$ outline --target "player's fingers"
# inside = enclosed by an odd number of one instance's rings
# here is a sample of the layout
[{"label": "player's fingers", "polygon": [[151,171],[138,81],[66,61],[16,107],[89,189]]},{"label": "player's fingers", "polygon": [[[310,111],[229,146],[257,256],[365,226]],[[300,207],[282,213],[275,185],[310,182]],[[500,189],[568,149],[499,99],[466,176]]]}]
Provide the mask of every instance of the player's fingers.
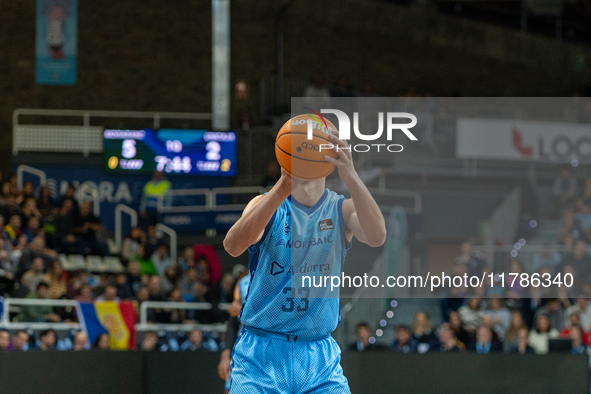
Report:
[{"label": "player's fingers", "polygon": [[334,164],[335,166],[339,166],[341,165],[341,161],[337,159],[331,157],[327,155],[325,155],[324,158],[327,162]]},{"label": "player's fingers", "polygon": [[331,133],[330,135],[329,133],[329,139],[335,144],[341,147],[346,147],[348,146],[347,142],[338,138],[336,134]]}]

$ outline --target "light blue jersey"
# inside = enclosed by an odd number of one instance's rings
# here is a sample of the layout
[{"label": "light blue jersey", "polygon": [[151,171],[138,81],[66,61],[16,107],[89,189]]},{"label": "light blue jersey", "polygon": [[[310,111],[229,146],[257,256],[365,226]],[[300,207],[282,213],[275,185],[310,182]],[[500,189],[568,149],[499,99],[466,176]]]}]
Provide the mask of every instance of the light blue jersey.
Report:
[{"label": "light blue jersey", "polygon": [[248,291],[250,280],[251,275],[249,274],[248,274],[240,280],[238,286],[240,296],[242,305],[246,302],[246,298]]},{"label": "light blue jersey", "polygon": [[[328,276],[341,276],[344,261],[348,248],[345,236],[345,225],[342,211],[343,197],[325,188],[324,194],[313,207],[307,208],[290,196],[279,207],[268,224],[260,241],[249,248],[250,256],[249,269],[251,274],[250,285],[246,299],[243,303],[239,319],[243,325],[277,333],[308,337],[317,337],[330,334],[340,322],[339,294],[338,287],[331,292],[330,283],[322,279]],[[301,280],[309,276],[304,285]]]}]

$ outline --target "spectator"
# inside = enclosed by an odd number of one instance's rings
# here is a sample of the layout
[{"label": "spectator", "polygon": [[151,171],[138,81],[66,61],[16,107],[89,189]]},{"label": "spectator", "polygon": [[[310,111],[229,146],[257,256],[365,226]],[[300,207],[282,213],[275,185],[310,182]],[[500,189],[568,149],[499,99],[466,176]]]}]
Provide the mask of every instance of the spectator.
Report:
[{"label": "spectator", "polygon": [[354,95],[352,90],[348,82],[348,79],[344,76],[340,76],[337,81],[336,85],[330,89],[330,97],[353,97]]},{"label": "spectator", "polygon": [[480,325],[482,320],[481,301],[479,298],[470,298],[467,305],[460,307],[458,311],[462,321],[463,321],[465,327],[468,332],[475,332],[476,328]]},{"label": "spectator", "polygon": [[184,274],[186,273],[188,269],[193,268],[195,267],[195,263],[193,249],[192,247],[186,247],[181,258],[179,258],[178,265],[180,268],[180,274]]},{"label": "spectator", "polygon": [[173,265],[170,265],[166,267],[164,274],[161,281],[162,289],[163,293],[169,293],[172,289],[177,287],[177,277],[178,279],[177,270],[177,266]]},{"label": "spectator", "polygon": [[44,276],[44,281],[48,284],[49,288],[49,294],[50,298],[55,299],[59,299],[66,295],[67,291],[67,284],[64,278],[64,273],[62,265],[59,260],[53,260],[50,266],[50,272]]},{"label": "spectator", "polygon": [[140,202],[139,211],[142,218],[146,219],[149,225],[155,225],[158,221],[158,200],[162,199],[164,205],[168,207],[171,203],[169,192],[172,186],[171,182],[165,179],[164,178],[164,172],[160,171],[154,171],[152,179],[144,185],[143,194]]},{"label": "spectator", "polygon": [[466,241],[461,244],[460,249],[460,256],[456,257],[455,263],[456,265],[465,264],[468,266],[468,275],[481,277],[483,272],[487,267],[484,257],[481,253],[474,250],[471,241]]},{"label": "spectator", "polygon": [[547,315],[543,314],[538,314],[536,321],[536,327],[530,331],[529,338],[529,343],[534,349],[537,354],[544,354],[548,353],[548,341],[551,337],[553,339],[559,337],[559,333],[557,329],[552,327],[550,319]]},{"label": "spectator", "polygon": [[10,334],[7,330],[3,329],[0,329],[0,352],[2,352],[8,350],[10,343]]},{"label": "spectator", "polygon": [[460,352],[463,350],[458,345],[458,341],[453,330],[450,327],[449,323],[442,323],[439,330],[439,335],[440,349],[432,349],[435,351],[439,350],[443,352]]},{"label": "spectator", "polygon": [[19,217],[20,220],[20,213],[21,213],[19,205],[16,203],[16,199],[14,195],[11,195],[6,198],[6,204],[3,208],[3,212],[4,222],[10,224],[10,219],[15,215]]},{"label": "spectator", "polygon": [[492,320],[493,324],[493,329],[498,335],[500,340],[503,341],[504,340],[505,332],[509,327],[511,320],[511,312],[506,308],[504,306],[500,298],[491,298],[488,303],[488,308],[483,314],[490,316]]},{"label": "spectator", "polygon": [[36,204],[39,211],[43,217],[47,217],[53,215],[57,213],[57,206],[55,202],[51,196],[51,192],[50,187],[46,185],[41,188]]},{"label": "spectator", "polygon": [[585,234],[581,224],[577,221],[576,216],[574,209],[569,209],[564,212],[564,217],[563,224],[560,230],[559,235],[559,239],[562,243],[567,244],[567,240],[570,236],[575,240],[579,240],[583,238]]},{"label": "spectator", "polygon": [[510,353],[527,354],[532,354],[536,351],[529,344],[529,333],[527,327],[522,327],[517,330],[516,335],[516,340],[514,344],[510,348]]},{"label": "spectator", "polygon": [[4,226],[4,229],[7,233],[13,245],[15,245],[18,237],[22,234],[22,221],[21,216],[17,214],[13,214],[8,220],[8,224]]},{"label": "spectator", "polygon": [[436,335],[432,330],[429,318],[425,312],[419,312],[415,314],[414,324],[412,330],[412,336],[417,342],[417,351],[420,353],[426,353],[431,349],[439,347],[439,343]]},{"label": "spectator", "polygon": [[69,185],[60,202],[60,206],[63,206],[63,204],[66,200],[70,200],[72,204],[72,208],[71,213],[74,217],[78,214],[79,208],[78,203],[75,196],[76,196],[76,188],[73,184],[69,184]]},{"label": "spectator", "polygon": [[393,342],[393,351],[399,353],[405,353],[416,352],[418,343],[417,343],[416,339],[411,336],[410,328],[405,325],[400,325],[396,328],[395,339]]},{"label": "spectator", "polygon": [[178,282],[178,286],[183,295],[186,299],[192,297],[191,295],[193,288],[196,284],[200,282],[198,273],[194,267],[188,269]]},{"label": "spectator", "polygon": [[570,338],[573,328],[578,328],[581,332],[583,345],[589,346],[590,342],[590,338],[589,333],[581,328],[579,315],[574,311],[570,316],[570,320],[568,325],[560,333],[560,338]]},{"label": "spectator", "polygon": [[204,341],[203,334],[202,330],[194,330],[190,332],[189,337],[185,342],[183,342],[180,348],[181,351],[218,351],[218,347],[215,341]]},{"label": "spectator", "polygon": [[104,228],[99,218],[96,217],[91,211],[91,201],[84,201],[78,214],[74,220],[74,233],[77,237],[80,253],[85,255],[92,254],[97,254],[103,257],[109,255],[108,245],[103,241],[98,239],[98,232],[103,231]]},{"label": "spectator", "polygon": [[27,198],[24,202],[21,209],[21,224],[27,224],[28,220],[34,217],[40,220],[42,218],[41,214],[37,208],[36,203],[34,198]]},{"label": "spectator", "polygon": [[40,336],[40,344],[38,349],[42,351],[50,351],[55,350],[55,346],[57,341],[55,331],[50,329],[49,330],[45,330],[41,331]]},{"label": "spectator", "polygon": [[[166,301],[166,298],[163,296],[161,288],[161,280],[159,276],[152,276],[150,278],[148,287],[149,291],[149,301]],[[154,309],[149,309],[147,319],[151,322],[164,322],[166,318],[166,313],[161,309],[158,308]]]},{"label": "spectator", "polygon": [[155,225],[151,225],[147,227],[146,237],[145,250],[145,256],[151,256],[155,253],[156,249],[159,245],[164,243],[162,239],[158,235]]},{"label": "spectator", "polygon": [[151,259],[153,263],[156,270],[161,277],[164,277],[165,269],[172,264],[169,254],[168,249],[168,245],[164,244],[165,243],[161,243],[157,245],[156,250],[152,256]]},{"label": "spectator", "polygon": [[73,340],[72,349],[74,351],[82,351],[87,349],[87,347],[88,337],[86,333],[82,331],[78,331],[74,336]]},{"label": "spectator", "polygon": [[32,263],[31,269],[24,273],[22,277],[21,282],[24,286],[26,286],[29,292],[34,291],[37,287],[40,282],[45,281],[44,267],[44,263],[41,257],[36,257]]},{"label": "spectator", "polygon": [[307,86],[304,91],[304,97],[330,97],[330,92],[328,88],[324,86],[323,80],[322,76],[318,74],[314,76],[312,84]]},{"label": "spectator", "polygon": [[349,345],[349,351],[355,351],[359,352],[368,351],[374,350],[375,346],[370,340],[371,338],[371,329],[368,323],[364,322],[358,323],[355,329],[356,337],[356,341]]},{"label": "spectator", "polygon": [[[18,316],[18,322],[58,322],[62,319],[53,311],[53,307],[45,305],[23,305]],[[44,282],[39,282],[35,292],[31,292],[26,298],[33,299],[48,299],[48,285]]]},{"label": "spectator", "polygon": [[550,326],[557,330],[562,330],[565,322],[564,317],[564,313],[561,307],[561,303],[559,299],[553,298],[546,300],[546,305],[538,309],[534,318],[535,321],[538,321],[537,317],[541,315],[545,315],[550,321]]},{"label": "spectator", "polygon": [[[187,317],[187,311],[183,309],[164,309],[162,322],[169,324],[185,324]],[[185,302],[179,289],[175,288],[171,290],[168,301],[173,302]]]},{"label": "spectator", "polygon": [[493,335],[492,331],[489,327],[482,325],[476,331],[476,342],[469,346],[469,350],[475,352],[479,354],[487,354],[493,352],[500,352],[502,349],[499,343],[493,341]]},{"label": "spectator", "polygon": [[140,270],[139,272],[140,276],[143,275],[157,275],[158,273],[153,263],[153,262],[150,258],[146,258],[145,244],[138,244],[137,255],[129,261],[128,265],[133,262],[137,262],[140,266]]},{"label": "spectator", "polygon": [[63,200],[59,214],[55,216],[54,220],[55,232],[59,249],[63,254],[73,254],[78,253],[78,242],[74,233],[74,222],[73,205],[74,203],[72,199]]},{"label": "spectator", "polygon": [[140,273],[141,267],[140,263],[137,261],[132,261],[128,263],[127,283],[131,289],[134,295],[138,291],[142,284],[141,281],[141,277]]},{"label": "spectator", "polygon": [[143,230],[139,227],[135,227],[130,230],[129,235],[125,238],[122,245],[121,256],[125,262],[129,261],[129,260],[138,255],[138,246],[145,243],[145,234]]},{"label": "spectator", "polygon": [[117,296],[118,292],[116,287],[112,285],[107,285],[104,290],[103,294],[98,297],[97,298],[98,301],[120,301],[120,298]]},{"label": "spectator", "polygon": [[532,268],[533,272],[538,272],[541,268],[545,266],[550,267],[553,272],[557,267],[562,259],[561,255],[556,251],[550,245],[546,244],[542,247],[541,252],[536,252],[533,256],[533,264]]},{"label": "spectator", "polygon": [[591,309],[589,306],[589,300],[581,294],[576,300],[575,304],[567,309],[565,313],[565,318],[569,319],[569,321],[565,321],[565,327],[570,321],[570,317],[572,313],[578,313],[580,320],[580,324],[583,330],[588,332],[591,331]]},{"label": "spectator", "polygon": [[53,251],[45,249],[45,241],[43,237],[39,236],[34,238],[30,245],[30,247],[23,251],[18,264],[17,274],[16,275],[18,281],[25,272],[31,269],[32,265],[34,259],[39,257],[43,260],[44,264],[44,271],[46,269],[54,258],[57,258],[57,254]]},{"label": "spectator", "polygon": [[0,240],[0,295],[5,293],[9,293],[13,289],[14,285],[15,273],[15,269],[11,260],[11,253],[4,248],[5,242],[1,237]]},{"label": "spectator", "polygon": [[143,286],[138,289],[138,290],[135,297],[137,302],[140,304],[145,301],[148,301],[150,297],[150,292],[148,287]]},{"label": "spectator", "polygon": [[142,341],[140,345],[140,349],[143,351],[157,351],[157,346],[158,338],[155,332],[149,331],[144,333]]},{"label": "spectator", "polygon": [[9,196],[13,195],[12,186],[10,182],[6,181],[4,181],[1,186],[0,189],[0,207],[2,207],[6,206],[7,202],[6,201],[8,197]]},{"label": "spectator", "polygon": [[449,321],[450,327],[454,332],[454,334],[459,341],[465,346],[466,346],[471,342],[470,335],[466,329],[464,328],[462,320],[459,312],[453,311],[449,313]]},{"label": "spectator", "polygon": [[225,274],[222,278],[221,282],[219,302],[224,303],[231,303],[233,300],[233,295],[235,282],[234,278],[232,274]]},{"label": "spectator", "polygon": [[527,329],[523,316],[520,311],[514,311],[511,313],[510,324],[508,328],[505,333],[505,339],[504,343],[505,349],[510,349],[518,344],[518,334],[520,329],[525,328]]},{"label": "spectator", "polygon": [[574,253],[567,255],[558,267],[558,272],[563,272],[565,267],[570,265],[574,270],[576,274],[572,276],[580,283],[587,281],[591,273],[591,257],[587,253],[587,243],[583,240],[579,240],[575,242]]},{"label": "spectator", "polygon": [[106,350],[110,350],[110,341],[109,336],[107,333],[103,333],[99,335],[99,336],[95,341],[93,345],[92,344],[92,349],[106,351]]},{"label": "spectator", "polygon": [[[135,293],[132,288],[131,285],[128,281],[128,274],[122,273],[118,273],[115,278],[115,287],[117,291],[117,298],[124,300],[128,300],[132,299]],[[139,276],[138,279],[139,281]]]},{"label": "spectator", "polygon": [[555,180],[553,185],[552,192],[554,198],[555,210],[557,214],[569,203],[576,197],[577,191],[577,182],[575,177],[572,173],[570,167],[564,167],[561,171],[559,175]]},{"label": "spectator", "polygon": [[40,235],[43,236],[43,234],[40,227],[40,222],[39,218],[33,216],[28,219],[26,228],[24,229],[23,233],[27,238],[27,242],[30,243],[35,237]]},{"label": "spectator", "polygon": [[80,286],[78,295],[76,297],[77,300],[81,302],[92,302],[94,298],[93,297],[93,290],[92,288],[89,284],[85,283]]},{"label": "spectator", "polygon": [[13,336],[12,341],[13,350],[18,351],[27,351],[28,349],[29,334],[26,331],[22,330],[17,330]]},{"label": "spectator", "polygon": [[32,182],[28,181],[23,184],[22,191],[18,194],[17,199],[17,203],[23,206],[28,199],[33,198],[34,198],[34,187]]},{"label": "spectator", "polygon": [[572,351],[571,349],[572,354],[587,354],[587,347],[583,341],[583,334],[581,328],[577,326],[573,326],[570,331],[570,337],[572,341]]}]

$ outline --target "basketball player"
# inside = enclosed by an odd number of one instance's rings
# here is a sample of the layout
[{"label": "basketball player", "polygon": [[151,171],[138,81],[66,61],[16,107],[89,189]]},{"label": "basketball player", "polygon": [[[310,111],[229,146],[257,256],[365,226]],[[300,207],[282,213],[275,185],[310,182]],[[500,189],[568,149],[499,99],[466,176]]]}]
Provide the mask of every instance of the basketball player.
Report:
[{"label": "basketball player", "polygon": [[218,365],[218,375],[226,382],[224,392],[227,394],[230,389],[230,379],[231,351],[233,348],[236,341],[239,329],[239,323],[237,319],[240,313],[241,308],[245,301],[250,281],[250,274],[241,277],[235,287],[233,301],[228,309],[228,313],[230,316],[226,332],[225,343],[226,347],[222,352],[220,356],[220,361]]},{"label": "basketball player", "polygon": [[340,311],[338,295],[328,287],[320,288],[302,287],[301,273],[312,277],[340,276],[346,254],[354,236],[360,241],[374,247],[382,246],[386,237],[385,221],[377,204],[355,171],[347,143],[330,134],[329,138],[338,149],[339,158],[324,157],[337,167],[341,179],[347,186],[352,198],[346,199],[325,188],[325,179],[306,181],[295,179],[282,169],[282,177],[267,194],[255,197],[246,207],[242,216],[229,231],[224,241],[224,247],[234,258],[249,249],[250,286],[239,316],[243,327],[233,350],[231,373],[231,394],[351,393],[340,365],[340,348],[330,335],[340,322]]}]

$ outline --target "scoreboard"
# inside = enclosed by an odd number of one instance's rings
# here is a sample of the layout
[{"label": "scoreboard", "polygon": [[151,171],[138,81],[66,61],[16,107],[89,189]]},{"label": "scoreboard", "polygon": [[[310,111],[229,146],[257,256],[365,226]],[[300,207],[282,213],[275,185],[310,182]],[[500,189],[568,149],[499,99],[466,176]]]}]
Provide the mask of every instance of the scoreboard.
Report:
[{"label": "scoreboard", "polygon": [[171,174],[181,174],[231,176],[236,175],[236,154],[237,148],[236,133],[232,131],[222,132],[203,130],[165,129],[154,130],[150,129],[127,130],[115,129],[106,129],[103,135],[103,165],[105,170],[109,172],[140,173],[150,173],[156,170]]}]

